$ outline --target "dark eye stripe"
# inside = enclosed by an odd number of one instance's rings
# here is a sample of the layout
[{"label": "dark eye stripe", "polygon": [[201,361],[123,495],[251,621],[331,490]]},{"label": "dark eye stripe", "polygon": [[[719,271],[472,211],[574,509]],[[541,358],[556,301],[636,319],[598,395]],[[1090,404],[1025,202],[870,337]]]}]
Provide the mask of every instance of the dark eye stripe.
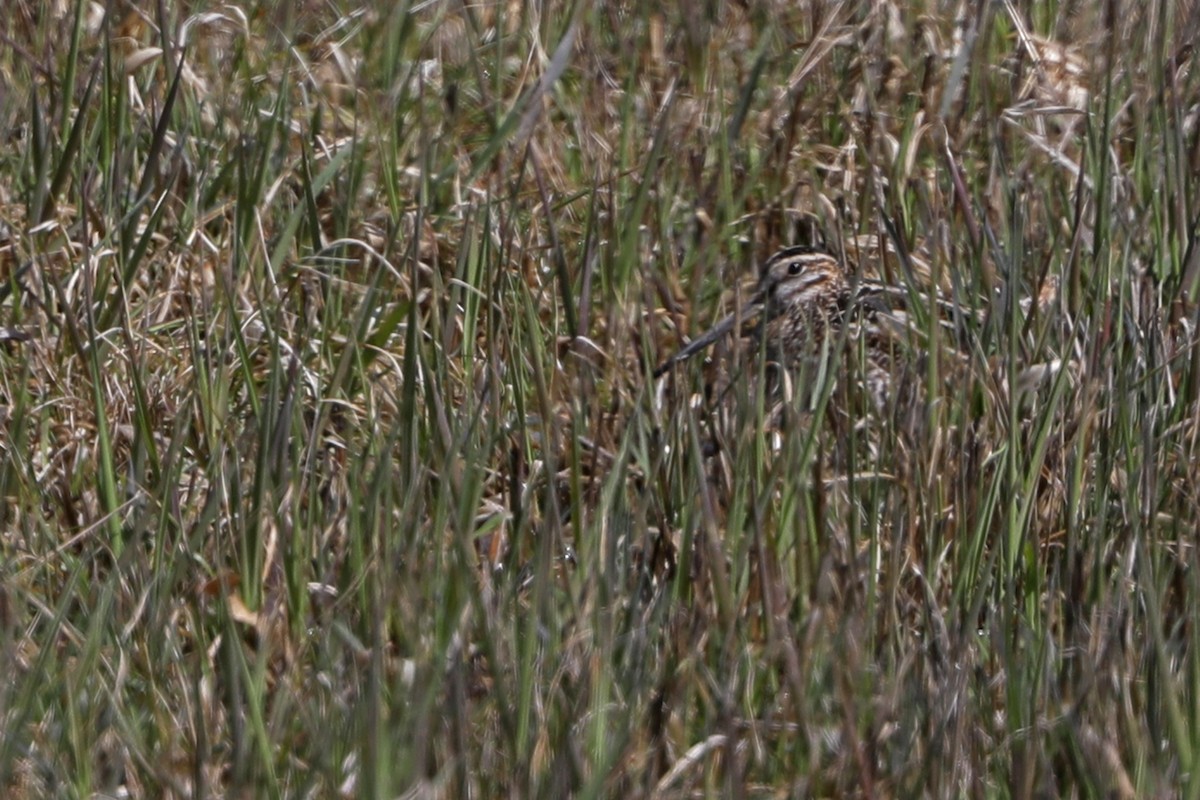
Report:
[{"label": "dark eye stripe", "polygon": [[774,267],[778,265],[786,265],[790,267],[794,265],[807,266],[813,264],[818,264],[831,260],[830,255],[808,251],[797,252],[786,250],[776,254],[767,262],[769,267]]}]

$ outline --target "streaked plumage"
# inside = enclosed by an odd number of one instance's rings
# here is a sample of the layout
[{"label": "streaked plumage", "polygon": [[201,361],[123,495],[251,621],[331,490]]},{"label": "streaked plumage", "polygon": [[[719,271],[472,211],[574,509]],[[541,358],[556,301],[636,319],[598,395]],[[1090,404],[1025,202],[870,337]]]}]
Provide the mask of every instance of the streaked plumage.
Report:
[{"label": "streaked plumage", "polygon": [[748,303],[740,310],[726,317],[663,363],[654,372],[655,377],[661,376],[676,364],[697,354],[732,332],[738,323],[753,323],[752,336],[767,348],[768,358],[785,366],[794,366],[819,351],[827,335],[840,329],[844,322],[857,317],[859,312],[870,308],[870,298],[875,294],[876,284],[865,281],[854,287],[838,259],[823,251],[805,246],[785,248],[773,255],[762,267],[757,288]]}]

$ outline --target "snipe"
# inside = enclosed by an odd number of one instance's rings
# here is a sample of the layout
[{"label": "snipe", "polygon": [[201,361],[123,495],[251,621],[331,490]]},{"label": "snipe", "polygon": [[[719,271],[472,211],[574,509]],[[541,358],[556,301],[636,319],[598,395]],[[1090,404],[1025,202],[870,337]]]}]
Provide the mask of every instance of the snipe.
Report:
[{"label": "snipe", "polygon": [[672,366],[701,352],[734,330],[738,324],[750,324],[750,334],[761,346],[766,347],[768,360],[786,367],[793,366],[818,353],[830,334],[836,334],[848,321],[857,320],[861,311],[869,308],[878,286],[872,282],[860,282],[854,285],[839,260],[827,252],[808,246],[782,248],[762,265],[758,286],[744,307],[726,317],[661,364],[653,373],[656,378],[666,373]]}]

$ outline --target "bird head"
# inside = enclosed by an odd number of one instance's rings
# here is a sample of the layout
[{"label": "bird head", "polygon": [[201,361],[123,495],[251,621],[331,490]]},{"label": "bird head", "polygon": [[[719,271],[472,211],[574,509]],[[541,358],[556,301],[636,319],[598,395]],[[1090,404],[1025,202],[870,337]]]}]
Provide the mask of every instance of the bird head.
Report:
[{"label": "bird head", "polygon": [[805,246],[797,246],[780,250],[764,263],[761,270],[759,287],[755,299],[756,303],[767,308],[767,316],[773,316],[787,309],[828,305],[831,298],[837,303],[847,288],[846,276],[838,260],[826,252]]}]

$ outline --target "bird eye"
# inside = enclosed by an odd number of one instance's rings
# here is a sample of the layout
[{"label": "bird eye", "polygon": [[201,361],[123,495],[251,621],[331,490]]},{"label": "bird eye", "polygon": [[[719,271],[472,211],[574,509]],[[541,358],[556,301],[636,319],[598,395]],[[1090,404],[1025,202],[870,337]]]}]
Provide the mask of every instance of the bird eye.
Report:
[{"label": "bird eye", "polygon": [[798,275],[802,268],[802,262],[798,261],[792,261],[788,266],[788,274],[792,276]]}]

